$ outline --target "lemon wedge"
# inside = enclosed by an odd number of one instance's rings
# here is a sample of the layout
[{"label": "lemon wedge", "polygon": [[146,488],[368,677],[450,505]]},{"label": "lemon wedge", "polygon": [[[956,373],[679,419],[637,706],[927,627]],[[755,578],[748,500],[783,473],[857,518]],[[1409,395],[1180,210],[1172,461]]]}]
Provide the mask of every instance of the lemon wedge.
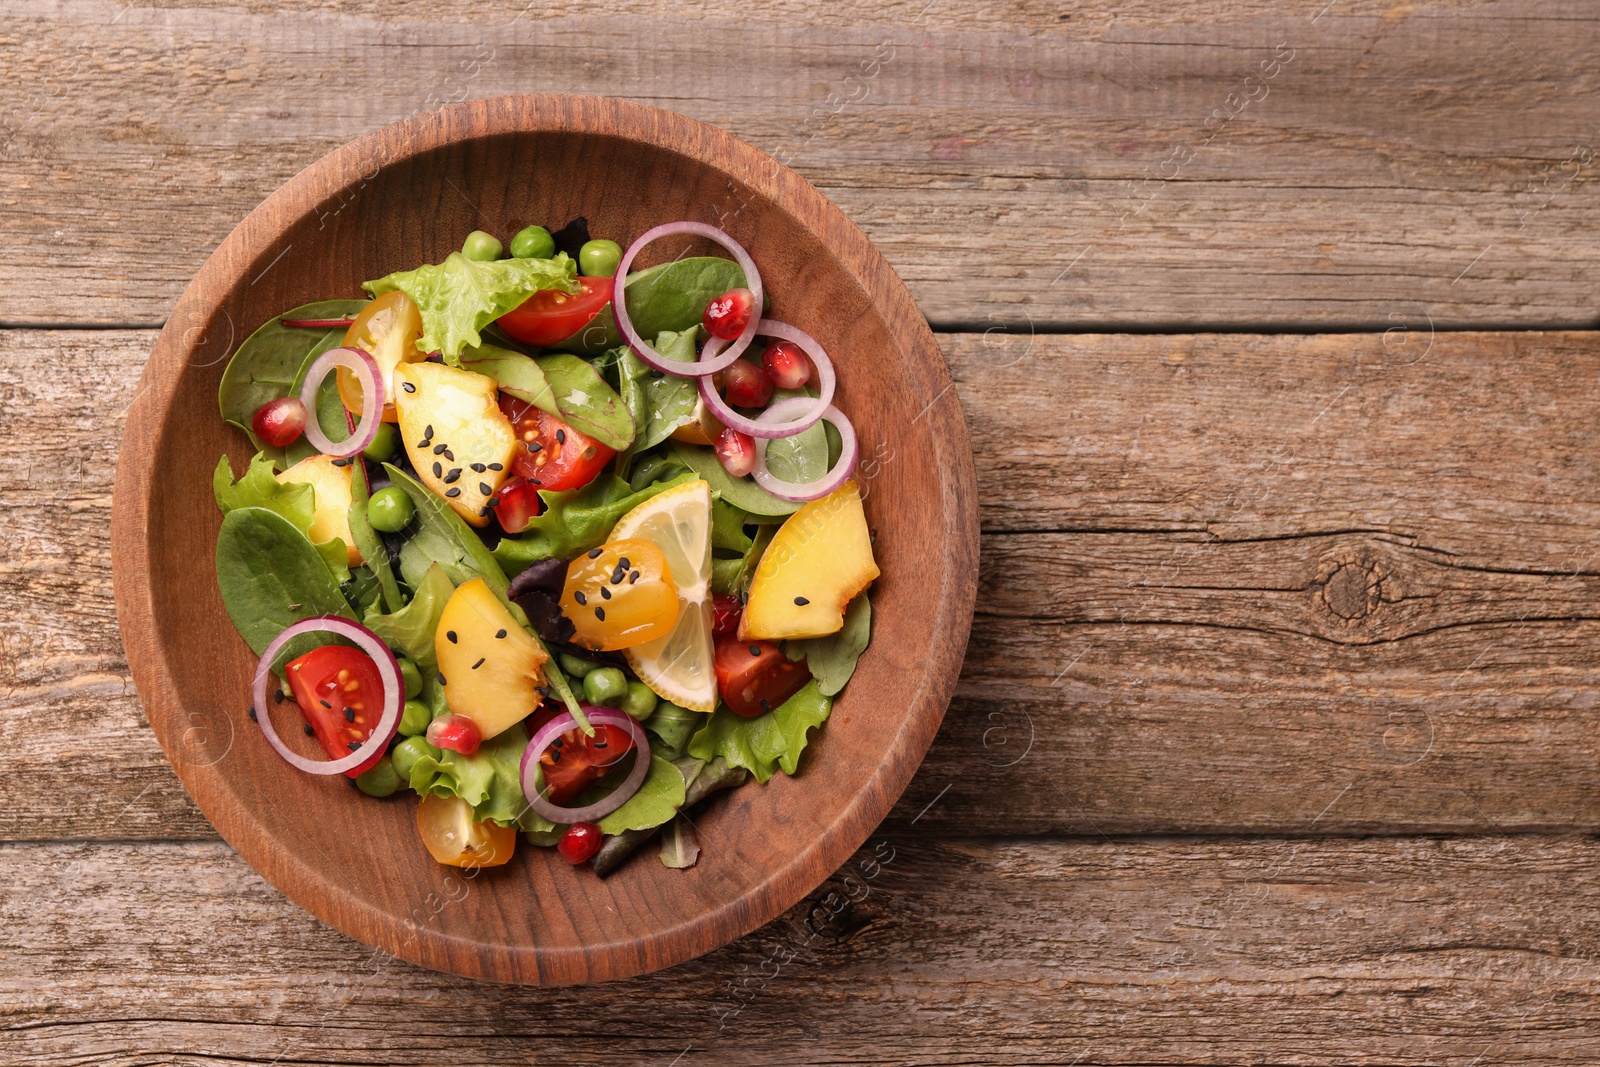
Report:
[{"label": "lemon wedge", "polygon": [[674,629],[664,637],[621,651],[632,669],[659,697],[697,712],[712,713],[717,699],[712,628],[711,557],[711,490],[706,480],[695,480],[658,494],[626,514],[614,527],[609,539],[638,538],[650,541],[662,550],[678,591],[680,610]]}]

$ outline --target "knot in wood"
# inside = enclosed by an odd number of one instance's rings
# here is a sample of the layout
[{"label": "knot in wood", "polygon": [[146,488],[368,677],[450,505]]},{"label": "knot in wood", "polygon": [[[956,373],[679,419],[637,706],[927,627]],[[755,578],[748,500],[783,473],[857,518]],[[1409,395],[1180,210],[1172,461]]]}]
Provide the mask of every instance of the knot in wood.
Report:
[{"label": "knot in wood", "polygon": [[1370,559],[1361,558],[1331,561],[1325,565],[1318,596],[1324,606],[1335,616],[1347,623],[1354,623],[1372,614],[1383,601],[1383,585],[1385,574],[1382,567]]}]

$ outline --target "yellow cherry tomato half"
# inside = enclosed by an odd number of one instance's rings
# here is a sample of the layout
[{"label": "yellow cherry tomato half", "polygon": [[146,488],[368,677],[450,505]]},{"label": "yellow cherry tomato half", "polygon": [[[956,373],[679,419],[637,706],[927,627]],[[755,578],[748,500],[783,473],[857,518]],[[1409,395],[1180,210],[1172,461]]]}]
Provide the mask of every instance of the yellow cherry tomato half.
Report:
[{"label": "yellow cherry tomato half", "polygon": [[422,841],[434,859],[441,864],[463,868],[481,868],[501,865],[511,860],[516,842],[516,830],[486,821],[474,821],[471,806],[462,799],[431,794],[423,798],[418,808],[417,823]]},{"label": "yellow cherry tomato half", "polygon": [[[384,384],[386,397],[393,397],[393,369],[401,362],[416,362],[426,359],[426,354],[417,350],[416,343],[422,336],[423,326],[419,308],[402,292],[397,290],[378,297],[364,308],[347,330],[342,345],[361,349],[372,354],[379,367]],[[340,366],[337,370],[337,387],[344,406],[358,418],[363,412],[361,387],[354,373]],[[398,418],[392,399],[384,405],[383,421],[396,422]]]},{"label": "yellow cherry tomato half", "polygon": [[663,552],[654,543],[640,539],[624,539],[608,543],[577,558],[569,565],[560,605],[576,629],[574,643],[590,649],[610,651],[634,647],[670,634],[680,611],[678,592]]}]

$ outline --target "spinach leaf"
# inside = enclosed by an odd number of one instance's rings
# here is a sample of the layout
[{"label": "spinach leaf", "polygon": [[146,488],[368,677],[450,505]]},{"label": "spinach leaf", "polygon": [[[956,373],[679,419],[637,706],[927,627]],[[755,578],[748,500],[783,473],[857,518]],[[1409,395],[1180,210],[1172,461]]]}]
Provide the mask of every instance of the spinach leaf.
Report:
[{"label": "spinach leaf", "polygon": [[601,819],[598,824],[604,834],[613,835],[626,831],[648,829],[661,825],[673,817],[684,802],[686,790],[683,774],[673,763],[652,754],[649,773],[637,792],[615,811]]},{"label": "spinach leaf", "polygon": [[435,634],[446,605],[455,589],[441,566],[434,564],[429,566],[420,581],[413,585],[413,595],[410,602],[396,611],[385,613],[370,610],[365,613],[363,623],[390,647],[399,649],[420,667],[425,678],[437,673],[437,662],[434,644]]},{"label": "spinach leaf", "polygon": [[530,356],[495,345],[485,344],[463,350],[460,363],[462,368],[494,379],[502,391],[551,414],[560,415],[555,396],[538,363]]},{"label": "spinach leaf", "polygon": [[[217,540],[215,562],[218,585],[225,608],[239,633],[258,656],[288,625],[324,613],[356,619],[323,557],[302,531],[276,512],[260,507],[241,507],[225,514]],[[291,642],[278,659],[279,665],[329,642],[327,635],[307,634]]]},{"label": "spinach leaf", "polygon": [[[354,316],[368,304],[366,300],[333,300],[303,305],[272,319],[252,333],[238,348],[226,368],[219,389],[219,405],[223,419],[246,432],[254,445],[282,469],[317,452],[303,437],[286,448],[270,447],[256,437],[250,423],[262,403],[299,392],[310,363],[322,353],[341,344],[346,330],[339,328],[325,330],[284,327],[280,319],[324,319]],[[323,401],[331,394],[336,401],[337,393],[331,378],[319,395],[319,423],[330,433],[333,427],[322,416]],[[345,433],[341,405],[338,430]]]},{"label": "spinach leaf", "polygon": [[783,500],[772,495],[748,478],[734,479],[727,473],[711,448],[672,441],[671,446],[673,454],[700,477],[705,479],[719,498],[757,517],[757,521],[768,521],[791,514],[801,507],[801,503]]},{"label": "spinach leaf", "polygon": [[368,514],[369,478],[364,459],[358,457],[351,475],[352,502],[348,518],[353,543],[363,560],[372,571],[385,606],[390,611],[398,610],[404,603],[390,564],[388,553],[381,539],[370,525]]},{"label": "spinach leaf", "polygon": [[542,668],[553,690],[587,735],[593,732],[567,678],[520,606],[508,598],[509,581],[497,558],[457,514],[412,477],[390,464],[383,464],[391,481],[402,488],[412,500],[420,523],[419,532],[405,543],[401,552],[402,576],[413,589],[423,580],[431,563],[438,563],[455,586],[474,578],[480,576],[548,657]]},{"label": "spinach leaf", "polygon": [[846,609],[842,628],[837,633],[821,637],[786,642],[786,654],[791,661],[804,658],[820,692],[826,696],[833,696],[843,689],[855,670],[859,657],[869,644],[871,612],[868,594],[863,590]]},{"label": "spinach leaf", "polygon": [[[714,256],[684,258],[628,274],[623,290],[631,323],[641,338],[654,338],[665,331],[690,331],[700,324],[706,303],[730,289],[747,286],[743,271],[735,261]],[[561,350],[594,354],[619,345],[622,339],[616,327],[611,305],[607,304],[590,323],[554,347]]]},{"label": "spinach leaf", "polygon": [[635,435],[634,420],[618,395],[590,363],[571,355],[555,355],[540,358],[536,361],[546,380],[559,408],[559,416],[579,431],[617,451],[627,450]]},{"label": "spinach leaf", "polygon": [[220,458],[213,475],[213,490],[216,501],[223,514],[242,507],[262,507],[279,514],[303,533],[310,531],[314,518],[315,505],[313,487],[308,483],[279,483],[275,478],[273,461],[263,452],[258,452],[237,482],[233,480],[231,467],[226,456]]},{"label": "spinach leaf", "polygon": [[670,759],[676,759],[683,755],[690,737],[696,729],[705,723],[706,717],[703,713],[692,711],[667,701],[661,701],[653,712],[644,722],[644,728],[661,742],[660,746],[652,746],[653,750]]},{"label": "spinach leaf", "polygon": [[493,320],[519,306],[537,291],[555,290],[571,294],[579,291],[575,263],[563,253],[549,259],[507,259],[488,262],[469,260],[461,252],[452,252],[442,264],[424,266],[363,283],[368,293],[375,297],[397,289],[405,292],[420,309],[424,330],[417,346],[423,351],[439,351],[450,365],[457,365],[463,348],[482,344],[481,331]]},{"label": "spinach leaf", "polygon": [[[699,395],[694,380],[671,375],[651,376],[648,367],[624,346],[618,360],[619,372],[624,390],[623,394],[639,430],[630,453],[637,455],[667,440],[673,431],[694,420]],[[664,332],[656,336],[655,345],[657,351],[672,359],[691,361],[696,359],[694,330],[679,332]]]},{"label": "spinach leaf", "polygon": [[664,831],[659,856],[663,865],[670,869],[683,869],[693,866],[697,860],[701,851],[698,836],[692,824],[685,818],[675,818]]},{"label": "spinach leaf", "polygon": [[745,524],[751,520],[751,515],[719,498],[713,498],[711,540],[714,549],[732,552],[742,557],[752,546],[752,540],[744,531]]},{"label": "spinach leaf", "polygon": [[515,574],[540,559],[571,557],[602,544],[618,520],[634,507],[664,490],[693,479],[691,472],[667,481],[654,483],[637,492],[613,474],[602,474],[586,486],[561,492],[540,491],[539,495],[547,506],[544,513],[530,520],[526,531],[520,535],[503,537],[494,551],[494,558],[509,572]]},{"label": "spinach leaf", "polygon": [[377,576],[371,568],[359,565],[348,570],[350,578],[340,586],[347,601],[358,616],[378,606],[381,599],[381,589]]},{"label": "spinach leaf", "polygon": [[[820,421],[800,433],[769,441],[766,452],[766,463],[771,474],[782,481],[800,484],[814,481],[824,476],[829,470],[829,443],[824,423]],[[810,395],[802,390],[777,390],[774,394],[774,401]]]},{"label": "spinach leaf", "polygon": [[796,773],[800,756],[807,744],[809,730],[820,727],[830,713],[832,700],[821,693],[814,679],[776,709],[751,719],[740,718],[722,704],[690,741],[688,751],[694,757],[707,760],[720,756],[731,766],[746,768],[760,782],[766,782],[779,767],[789,776]]}]

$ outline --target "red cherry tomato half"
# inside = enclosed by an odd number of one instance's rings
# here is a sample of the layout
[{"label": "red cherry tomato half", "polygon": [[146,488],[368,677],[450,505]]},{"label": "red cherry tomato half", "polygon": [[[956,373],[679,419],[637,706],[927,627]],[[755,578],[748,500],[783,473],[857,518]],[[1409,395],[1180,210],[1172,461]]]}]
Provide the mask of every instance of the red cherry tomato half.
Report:
[{"label": "red cherry tomato half", "polygon": [[482,743],[483,737],[481,730],[473,720],[463,715],[448,713],[432,720],[425,731],[426,740],[436,748],[453,750],[465,756],[473,756]]},{"label": "red cherry tomato half", "polygon": [[518,534],[525,531],[531,519],[542,513],[544,508],[542,499],[537,495],[538,487],[524,477],[513,477],[504,482],[494,496],[499,501],[495,506],[496,517],[507,534]]},{"label": "red cherry tomato half", "polygon": [[782,339],[770,345],[762,357],[762,367],[775,385],[783,389],[799,389],[812,379],[813,368],[808,356],[796,344]]},{"label": "red cherry tomato half", "polygon": [[735,633],[742,614],[743,605],[737,597],[727,594],[716,594],[713,599],[713,635],[718,638]]},{"label": "red cherry tomato half", "polygon": [[570,864],[579,865],[591,859],[598,851],[603,841],[603,833],[597,824],[586,822],[579,822],[571,825],[559,840],[557,846],[559,852]]},{"label": "red cherry tomato half", "polygon": [[[383,707],[383,687],[381,677],[371,658],[357,649],[331,645],[314,649],[289,663],[285,671],[292,693],[317,740],[330,759],[344,758],[368,739],[381,718]],[[384,746],[376,746],[372,758],[345,774],[353,779],[373,766],[385,755]]]},{"label": "red cherry tomato half", "polygon": [[740,336],[748,323],[755,306],[754,293],[743,287],[730,290],[708,302],[703,315],[702,323],[710,335],[726,340],[733,340]]},{"label": "red cherry tomato half", "polygon": [[757,408],[765,406],[771,398],[774,384],[761,367],[747,359],[739,358],[722,372],[722,384],[725,398],[731,406],[744,408]]},{"label": "red cherry tomato half", "polygon": [[307,411],[302,401],[296,397],[285,396],[266,402],[257,410],[252,420],[252,427],[257,437],[265,443],[274,447],[286,447],[301,436],[307,422]]},{"label": "red cherry tomato half", "polygon": [[[552,804],[565,805],[585,789],[602,778],[613,764],[624,758],[633,747],[633,738],[626,730],[606,724],[594,724],[594,737],[587,737],[576,727],[562,734],[540,757],[547,798]],[[546,704],[533,714],[528,721],[530,737],[565,709]]]},{"label": "red cherry tomato half", "polygon": [[577,431],[556,416],[502,392],[499,407],[512,423],[520,445],[515,454],[512,465],[513,474],[528,479],[535,489],[561,491],[581,487],[594,479],[615,454],[614,450]]},{"label": "red cherry tomato half", "polygon": [[517,308],[495,321],[511,338],[526,344],[542,347],[553,346],[576,334],[589,324],[612,299],[614,278],[606,277],[579,277],[580,293],[568,294],[553,290],[540,290]]},{"label": "red cherry tomato half", "polygon": [[714,452],[726,471],[733,477],[744,477],[753,471],[756,459],[754,442],[752,438],[731,428],[725,427],[719,434],[714,444]]},{"label": "red cherry tomato half", "polygon": [[768,641],[744,641],[731,636],[716,639],[714,666],[722,699],[735,714],[750,719],[776,708],[805,685],[812,677],[804,661],[791,662],[776,643]]}]

